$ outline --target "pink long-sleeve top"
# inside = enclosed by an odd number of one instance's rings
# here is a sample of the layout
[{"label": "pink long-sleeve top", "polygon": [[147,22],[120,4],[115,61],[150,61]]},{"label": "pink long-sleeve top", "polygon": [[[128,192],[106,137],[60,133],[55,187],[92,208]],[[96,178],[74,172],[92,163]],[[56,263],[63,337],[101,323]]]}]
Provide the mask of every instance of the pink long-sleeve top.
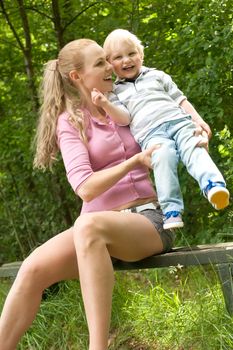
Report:
[{"label": "pink long-sleeve top", "polygon": [[[131,134],[128,126],[118,126],[108,117],[108,124],[104,124],[90,115],[88,111],[84,110],[85,121],[87,126],[86,133],[88,142],[87,146],[80,138],[79,132],[69,121],[69,115],[65,112],[59,116],[57,126],[57,139],[65,167],[68,180],[76,194],[78,189],[87,178],[97,171],[112,167],[124,161],[140,151],[140,149]],[[92,200],[88,202],[83,202],[81,213],[106,210],[110,210],[137,199],[151,197],[155,196],[155,191],[149,177],[148,169],[142,166],[138,166],[131,171],[108,190]]]}]

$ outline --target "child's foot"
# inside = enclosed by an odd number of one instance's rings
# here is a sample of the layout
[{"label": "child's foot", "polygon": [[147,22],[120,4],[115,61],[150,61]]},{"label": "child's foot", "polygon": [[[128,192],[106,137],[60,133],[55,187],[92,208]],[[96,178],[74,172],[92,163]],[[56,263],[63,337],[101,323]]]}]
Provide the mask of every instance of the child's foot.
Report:
[{"label": "child's foot", "polygon": [[170,211],[166,213],[165,213],[164,217],[164,221],[163,228],[166,229],[173,229],[180,228],[184,226],[184,222],[183,224],[181,213],[177,211]]},{"label": "child's foot", "polygon": [[229,205],[229,192],[225,187],[225,186],[218,185],[218,183],[215,183],[216,185],[210,189],[207,193],[207,197],[209,201],[216,210],[220,210],[223,209]]}]

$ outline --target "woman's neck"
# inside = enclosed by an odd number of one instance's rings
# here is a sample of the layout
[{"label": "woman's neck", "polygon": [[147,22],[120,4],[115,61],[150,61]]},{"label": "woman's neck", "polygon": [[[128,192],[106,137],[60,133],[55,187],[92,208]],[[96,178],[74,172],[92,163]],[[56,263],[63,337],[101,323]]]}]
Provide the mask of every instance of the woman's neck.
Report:
[{"label": "woman's neck", "polygon": [[104,123],[107,123],[107,118],[106,113],[102,108],[95,105],[93,103],[91,99],[92,98],[85,98],[85,101],[82,102],[82,107],[87,108],[91,115],[92,116]]}]

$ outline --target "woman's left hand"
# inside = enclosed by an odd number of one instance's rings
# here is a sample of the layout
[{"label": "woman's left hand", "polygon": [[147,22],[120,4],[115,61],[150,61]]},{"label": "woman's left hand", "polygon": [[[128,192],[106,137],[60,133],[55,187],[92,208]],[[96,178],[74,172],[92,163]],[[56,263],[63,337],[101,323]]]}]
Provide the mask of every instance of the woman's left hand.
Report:
[{"label": "woman's left hand", "polygon": [[156,150],[160,148],[160,144],[157,144],[143,151],[142,151],[138,154],[140,163],[143,165],[147,166],[148,168],[152,169],[151,161],[152,153],[156,151]]}]

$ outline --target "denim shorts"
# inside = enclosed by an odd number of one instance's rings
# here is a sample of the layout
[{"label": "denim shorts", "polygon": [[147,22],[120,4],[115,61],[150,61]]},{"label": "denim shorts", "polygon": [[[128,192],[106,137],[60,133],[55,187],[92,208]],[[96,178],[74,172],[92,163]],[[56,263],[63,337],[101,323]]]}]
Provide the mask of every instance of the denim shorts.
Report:
[{"label": "denim shorts", "polygon": [[168,230],[164,230],[163,227],[163,216],[162,212],[158,203],[150,203],[140,206],[134,207],[127,209],[121,211],[123,211],[137,213],[146,217],[154,226],[158,232],[161,238],[163,245],[163,249],[162,253],[164,253],[170,251],[174,245],[175,240],[176,236],[174,232],[175,231]]},{"label": "denim shorts", "polygon": [[164,230],[163,227],[163,216],[162,212],[160,208],[156,209],[147,209],[140,212],[138,213],[144,216],[149,220],[151,221],[151,222],[157,230],[161,238],[163,245],[163,249],[162,253],[169,252],[172,248],[174,245],[175,239],[176,237],[174,232],[170,230]]}]

